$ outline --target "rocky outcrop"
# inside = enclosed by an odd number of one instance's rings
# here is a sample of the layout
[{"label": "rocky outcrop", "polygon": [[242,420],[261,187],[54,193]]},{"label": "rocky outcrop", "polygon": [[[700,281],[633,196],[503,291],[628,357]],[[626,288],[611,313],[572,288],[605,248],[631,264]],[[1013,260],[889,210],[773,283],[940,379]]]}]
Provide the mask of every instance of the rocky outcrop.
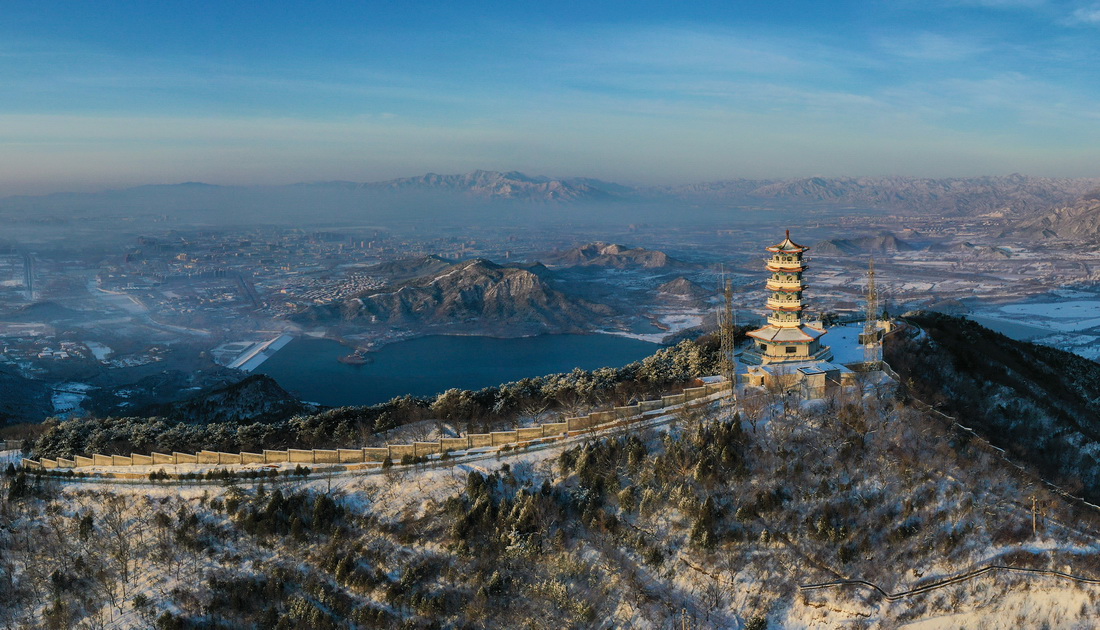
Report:
[{"label": "rocky outcrop", "polygon": [[1100,188],[1084,195],[1075,203],[1048,211],[1018,226],[1006,231],[1006,235],[1016,234],[1036,238],[1056,238],[1082,242],[1100,242]]},{"label": "rocky outcrop", "polygon": [[904,251],[910,251],[914,249],[910,244],[898,238],[894,234],[887,232],[878,235],[859,237],[851,239],[834,239],[818,242],[812,249],[815,255],[826,256],[846,256],[872,253],[892,253]]},{"label": "rocky outcrop", "polygon": [[543,332],[560,332],[586,329],[595,321],[613,314],[609,307],[569,296],[553,288],[535,273],[526,269],[502,266],[483,259],[473,259],[449,266],[439,271],[398,284],[381,291],[366,293],[339,304],[312,307],[294,317],[297,321],[328,321],[339,320],[388,325],[425,326],[465,324],[496,330],[515,325]]},{"label": "rocky outcrop", "polygon": [[212,389],[175,403],[150,406],[136,411],[136,415],[163,417],[172,420],[178,420],[193,424],[205,424],[213,422],[235,422],[246,423],[259,421],[270,422],[281,420],[306,411],[313,411],[315,407],[305,405],[284,389],[273,379],[267,375],[257,374],[249,376],[238,382]]},{"label": "rocky outcrop", "polygon": [[681,262],[658,250],[650,250],[600,242],[594,242],[571,249],[563,253],[549,258],[547,262],[553,265],[567,267],[593,266],[619,268],[664,268],[672,266],[684,266]]},{"label": "rocky outcrop", "polygon": [[715,291],[709,291],[697,283],[683,277],[679,277],[661,285],[657,288],[657,292],[669,296],[674,296],[678,298],[694,300],[704,300],[715,295]]}]

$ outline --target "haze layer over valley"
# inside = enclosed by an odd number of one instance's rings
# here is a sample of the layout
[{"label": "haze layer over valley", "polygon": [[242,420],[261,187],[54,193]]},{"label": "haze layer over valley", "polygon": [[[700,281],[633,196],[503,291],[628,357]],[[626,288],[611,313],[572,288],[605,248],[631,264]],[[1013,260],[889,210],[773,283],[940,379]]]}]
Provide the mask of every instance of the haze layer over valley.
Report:
[{"label": "haze layer over valley", "polygon": [[738,318],[747,324],[759,319],[765,297],[758,264],[760,247],[788,228],[813,249],[813,311],[859,317],[869,257],[874,255],[887,311],[898,313],[918,307],[972,314],[1004,331],[1097,357],[1100,346],[1087,305],[1096,300],[1095,180],[1021,177],[944,178],[810,178],[790,180],[735,180],[677,187],[632,187],[595,180],[480,171],[455,176],[428,175],[369,184],[334,182],[275,187],[230,187],[190,184],[0,200],[0,321],[7,378],[27,383],[6,402],[8,418],[35,420],[54,414],[119,413],[141,401],[158,402],[236,381],[287,342],[279,338],[328,337],[346,345],[349,354],[428,334],[528,335],[602,332],[660,343],[713,328],[722,277],[733,281]]}]

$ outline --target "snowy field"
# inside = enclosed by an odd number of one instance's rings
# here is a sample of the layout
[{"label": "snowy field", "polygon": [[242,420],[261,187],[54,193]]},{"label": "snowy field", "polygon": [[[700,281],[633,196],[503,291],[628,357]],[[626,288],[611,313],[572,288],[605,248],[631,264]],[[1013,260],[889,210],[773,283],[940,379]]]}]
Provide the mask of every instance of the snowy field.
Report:
[{"label": "snowy field", "polygon": [[668,337],[679,333],[685,330],[699,326],[703,323],[704,315],[703,311],[696,309],[686,310],[658,309],[655,313],[655,320],[666,328],[653,333],[640,333],[624,331],[606,330],[598,330],[597,333],[615,335],[655,343],[661,343]]},{"label": "snowy field", "polygon": [[980,324],[1017,340],[1031,341],[1068,351],[1093,360],[1100,360],[1100,294],[1076,289],[1059,289],[1045,295],[1041,299],[978,309],[969,317]]},{"label": "snowy field", "polygon": [[64,417],[82,412],[81,405],[88,397],[88,392],[97,388],[85,383],[67,382],[54,386],[51,400],[55,414]]},{"label": "snowy field", "polygon": [[839,364],[855,363],[864,361],[864,347],[858,343],[858,337],[863,329],[863,323],[831,327],[827,329],[827,333],[822,339],[822,343],[831,347],[833,354],[832,363]]}]

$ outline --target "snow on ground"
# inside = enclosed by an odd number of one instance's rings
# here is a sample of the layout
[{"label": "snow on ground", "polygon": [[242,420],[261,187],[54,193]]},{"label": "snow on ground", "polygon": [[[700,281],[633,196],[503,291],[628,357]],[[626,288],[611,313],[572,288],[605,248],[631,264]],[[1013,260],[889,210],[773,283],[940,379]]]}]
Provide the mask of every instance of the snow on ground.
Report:
[{"label": "snow on ground", "polygon": [[1072,289],[1059,289],[1052,292],[1047,301],[1031,301],[984,308],[968,316],[980,324],[1017,340],[1031,341],[1072,352],[1086,358],[1095,360],[1100,359],[1100,337],[1093,334],[1078,334],[1100,328],[1100,301],[1096,294]]},{"label": "snow on ground", "polygon": [[20,464],[22,460],[23,456],[22,452],[18,450],[0,450],[0,466],[6,467],[9,464]]},{"label": "snow on ground", "polygon": [[1070,300],[1072,301],[1011,304],[1001,307],[1000,311],[1011,314],[1034,315],[1051,318],[1066,319],[1080,319],[1095,315],[1100,308],[1100,300]]},{"label": "snow on ground", "polygon": [[600,330],[594,331],[601,334],[607,334],[624,337],[655,343],[662,343],[666,338],[691,328],[699,326],[703,323],[704,315],[702,311],[695,309],[687,311],[679,310],[659,310],[655,311],[657,322],[666,328],[654,333],[636,333],[627,331],[609,330]]},{"label": "snow on ground", "polygon": [[833,354],[832,363],[839,364],[855,363],[864,361],[864,347],[858,343],[858,337],[863,329],[863,323],[831,327],[827,329],[828,333],[822,338],[822,342],[831,347]]},{"label": "snow on ground", "polygon": [[106,361],[109,356],[114,351],[109,347],[100,343],[92,341],[88,341],[83,343],[92,353],[97,361]]},{"label": "snow on ground", "polygon": [[54,387],[51,399],[55,414],[62,415],[67,415],[81,412],[80,404],[88,397],[87,393],[96,387],[85,383],[79,383],[71,382],[58,384]]}]

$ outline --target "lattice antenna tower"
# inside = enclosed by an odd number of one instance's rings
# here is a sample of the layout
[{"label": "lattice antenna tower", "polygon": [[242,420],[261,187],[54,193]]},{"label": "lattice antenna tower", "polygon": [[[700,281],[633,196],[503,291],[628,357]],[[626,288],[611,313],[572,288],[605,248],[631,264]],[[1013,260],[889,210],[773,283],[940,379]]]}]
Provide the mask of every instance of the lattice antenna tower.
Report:
[{"label": "lattice antenna tower", "polygon": [[876,275],[873,256],[870,260],[867,277],[866,317],[864,329],[864,361],[869,364],[881,362],[882,358],[882,351],[878,324],[879,318],[879,297],[875,282]]},{"label": "lattice antenna tower", "polygon": [[719,326],[721,361],[721,367],[722,374],[731,387],[731,401],[736,401],[737,368],[735,353],[736,317],[733,307],[733,300],[732,281],[724,279],[723,285],[724,301],[724,308],[719,314]]}]

